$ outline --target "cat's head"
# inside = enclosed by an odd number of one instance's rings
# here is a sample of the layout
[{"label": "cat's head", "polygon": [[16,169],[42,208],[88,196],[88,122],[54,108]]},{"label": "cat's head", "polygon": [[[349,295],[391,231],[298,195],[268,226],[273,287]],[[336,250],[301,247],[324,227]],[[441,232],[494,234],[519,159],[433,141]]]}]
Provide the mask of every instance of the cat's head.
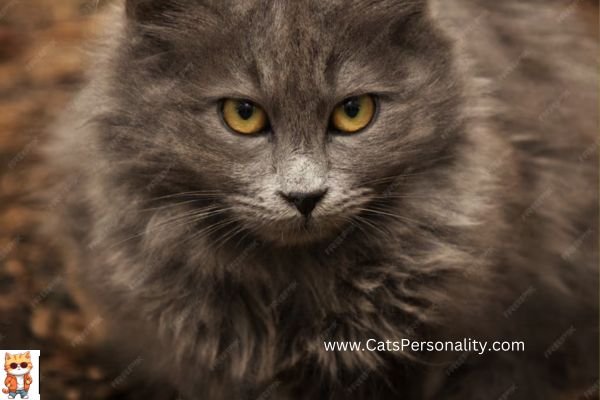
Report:
[{"label": "cat's head", "polygon": [[342,230],[347,224],[385,214],[384,205],[399,177],[411,176],[445,159],[459,126],[460,90],[453,75],[450,46],[430,21],[426,1],[402,0],[358,1],[322,0],[291,1],[129,0],[126,7],[127,39],[122,41],[114,76],[119,108],[105,119],[102,147],[111,152],[111,160],[123,163],[117,178],[150,199],[164,196],[169,202],[188,201],[186,207],[196,207],[196,220],[219,216],[224,225],[213,232],[217,235],[237,229],[280,244],[296,244],[320,240]]},{"label": "cat's head", "polygon": [[7,352],[5,356],[4,370],[10,375],[17,376],[22,376],[28,373],[32,370],[33,366],[31,360],[30,352],[11,354]]}]

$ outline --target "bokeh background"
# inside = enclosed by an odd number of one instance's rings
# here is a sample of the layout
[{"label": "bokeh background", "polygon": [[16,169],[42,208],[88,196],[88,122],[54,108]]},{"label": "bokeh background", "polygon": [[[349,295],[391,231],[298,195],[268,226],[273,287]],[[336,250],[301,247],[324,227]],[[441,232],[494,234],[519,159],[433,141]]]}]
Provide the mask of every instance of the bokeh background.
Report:
[{"label": "bokeh background", "polygon": [[[41,386],[44,399],[125,399],[172,398],[165,393],[162,397],[150,396],[147,382],[141,382],[136,375],[136,360],[115,362],[114,350],[102,343],[103,320],[83,307],[79,295],[68,274],[68,257],[38,233],[40,225],[57,204],[37,201],[35,194],[43,192],[50,182],[39,153],[47,138],[50,125],[83,83],[91,40],[105,29],[98,21],[111,2],[106,0],[0,0],[0,349],[25,348],[42,350]],[[591,36],[598,38],[598,0],[566,0],[556,9],[557,15],[568,10],[580,14],[580,24],[585,24]]]}]

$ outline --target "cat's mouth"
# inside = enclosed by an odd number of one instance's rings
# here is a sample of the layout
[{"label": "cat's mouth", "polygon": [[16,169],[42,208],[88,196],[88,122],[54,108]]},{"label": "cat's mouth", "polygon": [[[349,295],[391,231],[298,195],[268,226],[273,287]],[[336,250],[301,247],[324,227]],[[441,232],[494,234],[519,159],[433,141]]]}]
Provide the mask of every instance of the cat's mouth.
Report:
[{"label": "cat's mouth", "polygon": [[295,246],[309,244],[313,244],[317,242],[325,242],[336,237],[343,228],[344,220],[335,216],[312,215],[307,217],[301,216],[294,216],[283,218],[277,218],[266,216],[249,218],[245,215],[240,217],[240,223],[258,239],[267,241],[280,246]]},{"label": "cat's mouth", "polygon": [[30,370],[28,369],[24,369],[20,370],[12,370],[10,373],[11,375],[18,376],[26,375]]},{"label": "cat's mouth", "polygon": [[256,234],[266,240],[282,245],[294,246],[313,243],[327,240],[334,237],[339,229],[338,225],[318,218],[311,217],[307,218],[300,218],[281,222],[274,226],[257,228],[253,229]]},{"label": "cat's mouth", "polygon": [[249,231],[258,239],[284,246],[294,246],[320,243],[325,244],[330,243],[351,225],[353,218],[357,218],[362,208],[368,200],[367,196],[336,200],[333,196],[329,197],[327,190],[319,193],[309,193],[309,195],[302,195],[296,194],[277,197],[270,207],[261,206],[247,199],[240,199],[230,206],[233,218],[237,220],[245,231]]}]

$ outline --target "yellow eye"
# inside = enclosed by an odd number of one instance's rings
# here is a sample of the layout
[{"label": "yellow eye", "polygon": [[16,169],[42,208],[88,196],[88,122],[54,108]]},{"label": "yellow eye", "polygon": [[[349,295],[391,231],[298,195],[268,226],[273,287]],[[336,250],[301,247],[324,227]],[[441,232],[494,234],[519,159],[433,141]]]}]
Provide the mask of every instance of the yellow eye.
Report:
[{"label": "yellow eye", "polygon": [[363,95],[361,96],[348,98],[341,103],[335,108],[331,117],[331,124],[334,129],[341,132],[350,133],[355,133],[367,127],[374,117],[376,108],[375,99],[370,95]]},{"label": "yellow eye", "polygon": [[268,119],[264,110],[252,102],[247,100],[228,99],[223,102],[222,109],[222,115],[225,122],[231,129],[238,133],[243,134],[250,135],[259,133],[265,130],[268,126]]}]

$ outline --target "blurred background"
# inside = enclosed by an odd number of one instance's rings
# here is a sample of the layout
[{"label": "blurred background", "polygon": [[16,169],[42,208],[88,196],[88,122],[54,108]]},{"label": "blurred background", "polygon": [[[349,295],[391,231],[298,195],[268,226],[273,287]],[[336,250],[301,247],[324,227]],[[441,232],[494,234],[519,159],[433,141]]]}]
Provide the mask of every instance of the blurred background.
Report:
[{"label": "blurred background", "polygon": [[[39,204],[29,195],[43,190],[48,184],[48,176],[40,161],[39,150],[46,140],[48,127],[82,84],[90,40],[101,33],[97,18],[113,2],[105,0],[0,0],[0,349],[40,349],[42,353],[42,394],[44,399],[122,399],[145,398],[141,389],[147,384],[136,382],[135,360],[118,366],[111,362],[110,349],[98,345],[102,332],[103,321],[93,314],[86,315],[66,271],[67,257],[36,234],[45,216],[52,212],[53,204]],[[557,15],[566,12],[577,13],[593,38],[598,36],[598,0],[565,0],[556,11]]]}]

